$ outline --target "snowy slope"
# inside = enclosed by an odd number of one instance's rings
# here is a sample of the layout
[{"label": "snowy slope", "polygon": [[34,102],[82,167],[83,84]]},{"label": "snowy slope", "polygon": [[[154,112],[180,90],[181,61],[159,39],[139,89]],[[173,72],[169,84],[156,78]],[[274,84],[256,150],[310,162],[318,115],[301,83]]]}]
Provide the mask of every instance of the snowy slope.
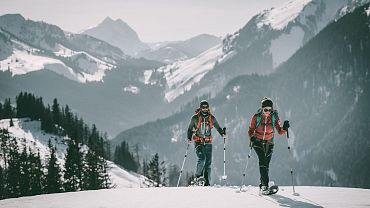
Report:
[{"label": "snowy slope", "polygon": [[[51,143],[57,147],[57,155],[59,163],[62,167],[64,165],[67,146],[67,141],[71,138],[58,136],[52,134],[48,134],[41,130],[41,123],[38,121],[30,121],[30,119],[25,118],[23,119],[13,119],[14,126],[10,128],[10,119],[6,119],[0,120],[0,128],[4,128],[9,130],[11,136],[18,138],[18,144],[21,151],[25,145],[34,152],[40,151],[41,160],[45,161],[49,154],[48,142],[50,138]],[[119,167],[112,162],[108,162],[109,170],[109,174],[111,178],[111,182],[118,188],[123,188],[142,187],[146,186],[146,182],[144,177],[135,173],[129,172]],[[86,146],[81,149],[86,150]]]},{"label": "snowy slope", "polygon": [[0,201],[0,207],[5,208],[16,208],[20,207],[25,208],[52,208],[56,207],[71,208],[120,208],[124,207],[147,208],[185,208],[194,207],[198,208],[255,207],[273,208],[278,207],[300,207],[304,208],[319,207],[334,207],[332,208],[344,207],[348,208],[355,207],[370,207],[370,190],[362,189],[343,188],[321,187],[295,187],[300,196],[293,196],[291,187],[281,187],[281,191],[275,195],[269,196],[258,196],[258,188],[252,187],[246,192],[236,193],[235,188],[224,187],[220,188],[212,187],[198,187],[194,188],[186,187],[182,188],[152,188],[116,189],[55,194],[42,195],[31,197],[24,197],[16,199],[8,199]]},{"label": "snowy slope", "polygon": [[[184,61],[175,62],[175,63],[156,69],[154,73],[161,73],[165,79],[167,84],[165,92],[165,99],[167,102],[171,102],[179,96],[190,90],[196,84],[200,82],[200,81],[205,75],[207,73],[214,68],[215,64],[221,62],[231,54],[224,55],[222,51],[222,45],[218,45],[204,52],[198,56]],[[146,71],[144,75],[145,84],[149,84],[156,83],[150,77],[154,74],[150,71]]]},{"label": "snowy slope", "polygon": [[[57,57],[53,58],[42,54],[40,49],[32,47],[15,39],[11,40],[13,46],[13,50],[12,54],[3,60],[0,60],[0,71],[5,71],[9,70],[13,76],[25,74],[35,71],[46,69],[66,77],[72,80],[77,81],[82,83],[94,81],[102,81],[106,71],[111,69],[115,66],[95,57],[85,52],[78,52],[67,48],[62,45],[58,44],[54,53]],[[72,61],[81,70],[73,69],[62,62],[65,60]]]},{"label": "snowy slope", "polygon": [[0,51],[0,71],[4,71],[9,70],[13,76],[25,74],[35,71],[46,69],[54,72],[74,81],[83,83],[95,81],[103,81],[106,71],[116,67],[118,61],[124,60],[126,57],[121,50],[102,41],[86,35],[74,34],[66,32],[54,25],[47,24],[43,22],[36,22],[31,20],[27,20],[22,16],[18,14],[9,14],[0,16],[0,48],[5,49]]},{"label": "snowy slope", "polygon": [[273,29],[278,30],[280,30],[286,27],[291,21],[295,19],[307,4],[313,0],[290,0],[278,8],[271,9],[265,13],[263,19],[256,25],[260,28],[265,25],[270,25]]}]

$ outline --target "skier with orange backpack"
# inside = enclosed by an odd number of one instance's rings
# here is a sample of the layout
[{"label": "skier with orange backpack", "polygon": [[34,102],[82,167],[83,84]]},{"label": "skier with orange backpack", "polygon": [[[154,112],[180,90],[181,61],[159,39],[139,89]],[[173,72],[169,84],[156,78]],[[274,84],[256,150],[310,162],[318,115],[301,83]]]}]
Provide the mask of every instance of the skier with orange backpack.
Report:
[{"label": "skier with orange backpack", "polygon": [[189,143],[190,142],[194,141],[195,145],[196,154],[198,159],[197,162],[194,183],[196,185],[200,185],[209,186],[211,177],[212,149],[212,139],[211,130],[214,126],[221,136],[225,138],[226,136],[226,128],[221,128],[215,117],[210,113],[209,104],[205,99],[200,102],[200,106],[192,117],[189,125],[187,135]]}]

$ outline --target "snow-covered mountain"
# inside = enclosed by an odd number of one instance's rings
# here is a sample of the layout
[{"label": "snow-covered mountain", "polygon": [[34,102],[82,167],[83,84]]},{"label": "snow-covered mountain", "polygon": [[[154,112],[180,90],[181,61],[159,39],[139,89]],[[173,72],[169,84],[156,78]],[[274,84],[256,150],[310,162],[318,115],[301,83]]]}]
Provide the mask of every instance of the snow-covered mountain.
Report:
[{"label": "snow-covered mountain", "polygon": [[192,207],[207,208],[205,207],[219,208],[232,207],[230,208],[245,207],[262,207],[266,208],[287,207],[300,207],[304,208],[321,207],[331,208],[344,207],[348,208],[361,207],[368,207],[370,203],[369,197],[370,191],[363,189],[340,188],[324,187],[295,187],[300,196],[293,196],[291,187],[280,187],[281,190],[275,195],[269,196],[258,196],[258,187],[252,187],[246,192],[236,193],[236,187],[222,187],[170,188],[145,188],[100,190],[94,191],[88,191],[73,193],[53,194],[2,200],[0,202],[0,206],[4,208],[32,208],[36,207],[41,208],[50,208],[54,207],[73,208],[77,206],[80,208],[110,208],[133,207],[139,208],[156,207],[168,207],[185,208]]},{"label": "snow-covered mountain", "polygon": [[[309,1],[299,1],[289,2],[281,7],[265,11],[251,19],[246,26],[234,34],[224,38],[221,44],[215,46],[195,57],[177,62],[164,66],[160,63],[143,59],[133,59],[125,55],[120,49],[105,42],[84,34],[73,34],[63,31],[59,27],[44,23],[26,20],[21,15],[5,15],[0,18],[0,61],[0,78],[3,89],[0,93],[0,99],[16,96],[21,91],[34,92],[49,101],[57,97],[69,103],[79,114],[98,125],[103,129],[114,135],[122,130],[159,118],[163,118],[174,112],[196,97],[204,96],[213,97],[232,79],[238,76],[255,72],[265,74],[274,70],[273,61],[283,62],[297,49],[313,36],[328,22],[346,13],[345,7],[350,8],[365,1],[327,1],[313,0]],[[288,14],[288,20],[285,28],[278,30],[271,27],[267,20],[272,19],[271,15],[276,14],[275,10]],[[304,30],[304,42],[296,35]],[[273,52],[272,46],[278,46],[278,53]],[[150,101],[150,109],[146,104]],[[49,70],[38,70],[42,68]]]},{"label": "snow-covered mountain", "polygon": [[205,51],[221,43],[221,39],[215,36],[206,34],[203,34],[196,36],[184,41],[171,42],[163,43],[158,43],[158,45],[153,45],[154,49],[149,50],[141,52],[138,56],[140,56],[150,60],[154,60],[162,62],[168,64],[172,63],[176,61],[181,61],[189,59],[195,57],[199,55]]},{"label": "snow-covered mountain", "polygon": [[[40,121],[32,121],[29,119],[25,118],[23,119],[13,119],[14,126],[10,127],[10,119],[4,119],[0,120],[0,128],[9,130],[10,136],[17,138],[18,145],[20,150],[26,147],[35,153],[40,152],[41,159],[45,165],[46,160],[50,153],[48,145],[49,139],[54,147],[55,146],[57,150],[56,154],[57,154],[58,161],[61,166],[64,166],[67,147],[67,142],[71,139],[65,135],[64,137],[46,133],[41,130],[41,125]],[[108,161],[109,170],[109,174],[111,179],[112,185],[118,188],[146,187],[148,184],[144,176],[139,175],[135,173],[129,172],[119,167],[112,162]],[[81,149],[87,150],[86,145]]]},{"label": "snow-covered mountain", "polygon": [[125,53],[132,56],[136,56],[141,51],[149,49],[149,46],[142,42],[139,37],[137,33],[126,23],[120,19],[114,20],[113,21],[110,17],[106,17],[101,23],[94,27],[87,29],[83,33],[104,41],[108,43],[121,49]]},{"label": "snow-covered mountain", "polygon": [[[273,72],[275,68],[292,56],[295,52],[312,38],[328,24],[338,18],[345,13],[346,8],[353,8],[369,1],[360,1],[338,0],[333,1],[315,0],[291,0],[278,7],[263,11],[255,16],[242,28],[233,34],[226,36],[218,47],[222,49],[217,52],[217,58],[215,58],[215,52],[213,48],[192,59],[186,60],[186,64],[182,63],[185,61],[179,61],[162,68],[156,69],[153,73],[162,74],[167,82],[165,94],[165,98],[168,102],[172,102],[179,98],[177,103],[183,103],[191,100],[196,96],[200,96],[206,94],[213,96],[226,85],[227,82],[239,75],[256,73],[261,74],[267,74]],[[181,84],[173,85],[171,78],[164,71],[170,71],[179,75],[184,80],[179,80]],[[207,69],[207,73],[203,73],[205,66]],[[202,78],[198,79],[201,72]],[[203,63],[201,68],[199,63]],[[189,83],[188,80],[194,80]],[[204,59],[209,56],[208,60]],[[190,71],[194,73],[187,73]]]},{"label": "snow-covered mountain", "polygon": [[[0,80],[1,85],[0,100],[16,96],[22,91],[35,93],[50,102],[56,97],[69,103],[81,116],[98,125],[112,135],[122,130],[157,118],[164,113],[163,99],[161,99],[162,87],[146,85],[141,82],[144,78],[144,71],[161,66],[158,62],[132,58],[124,54],[120,49],[105,42],[84,34],[74,34],[64,31],[57,26],[41,22],[29,20],[18,14],[0,15]],[[132,106],[141,106],[149,96],[156,96],[152,100],[154,110],[149,112],[132,110]]]},{"label": "snow-covered mountain", "polygon": [[[226,143],[226,169],[228,178],[232,184],[240,184],[241,175],[246,163],[249,141],[247,134],[250,119],[260,106],[261,99],[265,96],[271,97],[274,102],[274,108],[278,110],[281,120],[291,120],[290,136],[288,140],[283,136],[276,135],[274,152],[270,167],[270,179],[286,185],[291,183],[289,171],[292,166],[295,171],[295,181],[300,185],[318,185],[360,187],[370,188],[370,168],[367,164],[369,155],[370,140],[363,140],[363,135],[370,135],[369,124],[370,86],[370,68],[369,13],[370,4],[366,4],[332,23],[325,28],[272,73],[268,75],[244,75],[231,80],[214,98],[209,100],[212,111],[221,125],[228,128],[228,139]],[[189,121],[195,110],[199,105],[199,98],[183,107],[181,111],[165,119],[160,120],[127,130],[119,134],[112,142],[113,146],[118,144],[124,140],[133,145],[138,143],[147,149],[148,154],[157,152],[165,158],[180,166],[183,159],[186,146],[186,134]],[[213,151],[212,180],[216,183],[221,179],[223,164],[222,140],[215,130],[214,134]],[[257,183],[259,177],[257,157],[253,151],[247,180],[251,183]],[[194,170],[196,160],[193,148],[188,151],[190,156],[185,167],[186,171]],[[293,155],[288,154],[288,142],[291,146]]]},{"label": "snow-covered mountain", "polygon": [[73,34],[62,31],[59,27],[41,22],[36,22],[31,20],[27,20],[19,14],[9,14],[0,17],[0,45],[2,49],[0,55],[0,71],[10,71],[13,76],[46,69],[54,72],[75,81],[84,83],[94,81],[102,81],[106,71],[117,67],[117,62],[123,61],[126,57],[119,49],[99,40],[85,35]]}]

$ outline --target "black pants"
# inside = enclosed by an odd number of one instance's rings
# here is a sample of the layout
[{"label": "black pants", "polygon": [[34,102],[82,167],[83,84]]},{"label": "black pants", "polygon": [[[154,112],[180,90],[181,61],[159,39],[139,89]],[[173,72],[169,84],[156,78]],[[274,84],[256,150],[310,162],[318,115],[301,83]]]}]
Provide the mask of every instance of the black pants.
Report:
[{"label": "black pants", "polygon": [[261,139],[252,138],[251,140],[252,142],[252,146],[256,153],[257,153],[259,161],[260,181],[262,186],[267,186],[269,181],[269,166],[272,155],[274,145],[265,141],[259,140]]}]

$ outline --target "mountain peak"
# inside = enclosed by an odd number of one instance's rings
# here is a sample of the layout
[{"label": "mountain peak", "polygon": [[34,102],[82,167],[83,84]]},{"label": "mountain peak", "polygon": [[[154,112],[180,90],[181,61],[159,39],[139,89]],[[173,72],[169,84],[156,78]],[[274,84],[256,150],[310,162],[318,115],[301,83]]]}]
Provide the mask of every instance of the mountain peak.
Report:
[{"label": "mountain peak", "polygon": [[96,27],[101,26],[102,26],[106,25],[104,26],[123,28],[128,28],[132,29],[131,28],[127,23],[120,19],[117,19],[115,20],[108,16]]},{"label": "mountain peak", "polygon": [[111,17],[107,16],[102,22],[103,23],[110,23],[115,21],[111,18]]},{"label": "mountain peak", "polygon": [[120,19],[113,20],[112,18],[108,16],[101,23],[94,27],[87,29],[83,33],[105,41],[111,44],[111,45],[119,47],[124,53],[131,55],[136,55],[138,52],[149,48],[148,46],[141,42],[138,35],[127,23]]}]

